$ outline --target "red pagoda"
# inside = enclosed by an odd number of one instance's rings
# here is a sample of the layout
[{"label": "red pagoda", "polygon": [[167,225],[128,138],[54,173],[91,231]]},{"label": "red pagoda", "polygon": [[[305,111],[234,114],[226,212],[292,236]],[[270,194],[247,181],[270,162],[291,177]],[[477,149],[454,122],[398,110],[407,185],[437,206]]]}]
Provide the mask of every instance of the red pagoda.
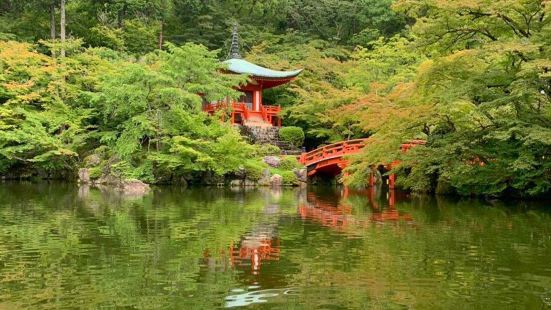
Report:
[{"label": "red pagoda", "polygon": [[302,72],[302,70],[288,71],[278,71],[259,66],[242,59],[239,50],[238,34],[234,27],[231,49],[229,59],[224,62],[227,66],[230,74],[244,74],[249,76],[249,82],[245,85],[240,86],[238,90],[244,94],[237,101],[229,102],[222,101],[203,104],[203,110],[211,114],[215,113],[217,110],[231,104],[231,123],[248,126],[270,127],[275,126],[281,127],[280,106],[268,105],[263,105],[262,94],[263,90],[278,86],[290,82]]}]

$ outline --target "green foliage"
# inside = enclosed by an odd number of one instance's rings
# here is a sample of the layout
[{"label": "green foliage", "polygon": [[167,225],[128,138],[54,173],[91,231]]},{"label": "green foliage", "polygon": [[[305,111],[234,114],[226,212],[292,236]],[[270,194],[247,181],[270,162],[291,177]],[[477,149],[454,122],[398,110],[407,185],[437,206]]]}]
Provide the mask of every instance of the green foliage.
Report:
[{"label": "green foliage", "polygon": [[264,144],[256,148],[256,154],[258,157],[271,156],[278,156],[282,153],[281,152],[280,148],[274,145],[270,144]]},{"label": "green foliage", "polygon": [[145,24],[139,20],[127,20],[124,24],[124,31],[122,32],[122,36],[126,48],[129,52],[139,54],[144,54],[152,51],[156,49],[158,45],[158,41],[157,36],[158,31],[157,27],[153,27],[150,25]]},{"label": "green foliage", "polygon": [[246,178],[252,181],[257,181],[261,179],[264,170],[268,168],[266,164],[259,160],[250,159],[245,161],[243,166],[245,170]]},{"label": "green foliage", "polygon": [[294,169],[298,169],[302,167],[302,166],[298,161],[296,157],[297,156],[283,156],[280,163],[280,168],[286,170],[292,171]]},{"label": "green foliage", "polygon": [[237,96],[233,87],[242,81],[242,77],[225,75],[220,72],[221,65],[213,53],[200,46],[190,44],[180,47],[167,44],[167,51],[147,55],[144,60],[133,61],[106,49],[76,50],[61,61],[36,52],[31,45],[12,42],[0,42],[0,65],[3,69],[1,75],[0,98],[0,152],[3,171],[16,165],[49,170],[75,170],[81,154],[89,152],[102,153],[103,160],[109,159],[111,172],[119,176],[153,182],[164,173],[180,175],[190,172],[211,170],[219,175],[236,170],[242,160],[255,151],[233,128],[203,114],[200,109],[200,93],[211,99]]},{"label": "green foliage", "polygon": [[125,50],[125,38],[123,38],[123,33],[122,29],[118,28],[112,28],[102,25],[98,25],[98,26],[91,28],[87,40],[87,42],[93,46],[101,46],[115,50]]},{"label": "green foliage", "polygon": [[[347,79],[347,72],[353,64],[350,60],[350,52],[344,48],[322,40],[310,40],[295,33],[282,36],[274,36],[253,48],[247,59],[271,68],[304,68],[303,72],[297,80],[290,85],[277,88],[265,94],[265,101],[269,103],[280,104],[284,107],[284,124],[303,128],[306,136],[306,146],[313,147],[327,141],[339,141],[347,138],[360,137],[364,134],[350,119],[356,117],[348,113],[339,114],[343,106],[353,104],[361,94],[354,89],[350,89]],[[343,117],[334,117],[337,113]]]},{"label": "green foliage", "polygon": [[[200,113],[200,93],[209,100],[236,97],[235,86],[245,81],[243,77],[224,75],[219,59],[227,55],[230,25],[239,22],[242,52],[248,61],[279,70],[303,68],[303,73],[293,83],[265,91],[264,103],[283,106],[283,124],[302,128],[282,129],[281,136],[295,145],[311,147],[348,139],[370,137],[369,147],[350,161],[348,182],[361,187],[371,166],[398,160],[401,164],[394,169],[403,188],[432,193],[440,183],[449,185],[452,191],[467,195],[543,195],[550,191],[551,92],[550,5],[545,1],[528,0],[466,1],[354,0],[226,1],[166,0],[68,1],[67,11],[69,39],[64,43],[50,39],[50,8],[57,18],[59,7],[48,0],[28,0],[0,5],[0,64],[0,172],[38,170],[50,171],[75,170],[82,158],[97,149],[108,150],[102,159],[114,162],[119,174],[148,180],[177,177],[205,171],[221,174],[234,171],[248,157],[278,154],[278,149],[248,146],[234,129]],[[401,142],[419,138],[427,140],[427,145],[404,154],[399,151]],[[161,39],[178,42],[180,46],[165,43],[159,51]],[[7,40],[39,42],[37,47]],[[68,54],[66,58],[55,57],[63,49]]]},{"label": "green foliage", "polygon": [[[247,47],[252,47],[273,34],[279,35],[297,31],[311,38],[317,38],[346,45],[357,45],[368,46],[371,41],[383,37],[389,37],[402,31],[406,24],[405,14],[391,10],[392,0],[327,0],[322,2],[311,0],[271,1],[261,2],[254,0],[236,1],[156,0],[145,1],[141,0],[67,0],[66,10],[68,33],[83,39],[89,44],[123,50],[125,48],[134,53],[150,51],[158,46],[161,35],[174,42],[195,42],[215,49],[228,48],[228,29],[235,20],[241,25]],[[22,40],[37,40],[50,38],[51,19],[50,15],[53,4],[55,23],[59,24],[59,0],[26,0],[24,1],[12,1],[0,6],[0,33],[10,33]],[[123,39],[126,46],[119,45]]]},{"label": "green foliage", "polygon": [[279,136],[281,140],[290,143],[294,146],[296,147],[300,147],[303,143],[305,138],[304,132],[301,127],[289,126],[288,127],[284,127],[279,130]]},{"label": "green foliage", "polygon": [[[365,172],[367,166],[399,159],[402,163],[395,171],[399,176],[399,183],[405,188],[417,191],[434,191],[439,182],[448,184],[460,194],[500,196],[506,194],[534,196],[542,195],[551,189],[551,165],[549,157],[551,138],[551,81],[548,72],[551,68],[549,45],[545,43],[550,37],[547,12],[550,8],[537,1],[516,2],[503,0],[486,3],[430,1],[423,5],[408,1],[398,1],[396,7],[419,19],[413,29],[419,46],[418,50],[432,57],[418,66],[415,78],[411,79],[411,69],[399,70],[391,79],[397,77],[410,85],[406,88],[392,81],[384,86],[391,92],[373,94],[366,98],[365,126],[376,133],[363,156],[357,158],[351,169],[356,175],[353,179],[356,184],[366,182],[357,177]],[[399,142],[423,136],[429,141],[426,147],[418,147],[405,154],[398,154]],[[524,19],[527,15],[535,18]]]},{"label": "green foliage", "polygon": [[281,171],[280,174],[282,176],[284,185],[297,185],[298,183],[298,179],[293,171]]},{"label": "green foliage", "polygon": [[71,169],[78,156],[76,150],[83,146],[86,135],[85,123],[91,114],[89,109],[72,109],[72,104],[79,95],[75,89],[79,86],[81,77],[89,72],[85,69],[81,69],[79,61],[68,61],[56,65],[50,58],[35,51],[31,45],[8,41],[0,42],[0,66],[3,70],[0,74],[0,148],[0,155],[13,164],[18,163],[47,170],[60,170]]}]

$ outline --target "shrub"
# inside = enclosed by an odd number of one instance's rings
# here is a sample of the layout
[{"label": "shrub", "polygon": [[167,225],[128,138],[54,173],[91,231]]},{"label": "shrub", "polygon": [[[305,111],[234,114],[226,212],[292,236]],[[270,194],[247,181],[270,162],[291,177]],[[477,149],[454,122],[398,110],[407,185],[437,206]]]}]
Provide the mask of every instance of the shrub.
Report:
[{"label": "shrub", "polygon": [[260,155],[263,156],[278,156],[280,153],[281,155],[281,150],[276,146],[271,144],[264,144],[260,146]]},{"label": "shrub", "polygon": [[87,41],[89,43],[93,46],[101,46],[120,51],[125,49],[125,45],[123,37],[123,31],[120,29],[115,29],[105,26],[97,26],[90,29]]},{"label": "shrub", "polygon": [[282,158],[279,168],[283,170],[292,170],[296,168],[297,169],[301,168],[302,166],[298,161],[295,156],[286,156]]},{"label": "shrub", "polygon": [[288,126],[290,127],[285,127],[281,128],[279,132],[279,136],[282,141],[287,142],[291,144],[296,147],[300,147],[303,144],[305,137],[304,131],[300,127]]},{"label": "shrub", "polygon": [[294,185],[298,184],[298,179],[294,173],[295,172],[289,171],[282,171],[280,175],[282,176],[284,185]]},{"label": "shrub", "polygon": [[281,150],[277,146],[269,144],[263,144],[257,148],[257,154],[262,157],[265,156],[278,156],[281,154]]},{"label": "shrub", "polygon": [[94,167],[89,169],[89,175],[92,180],[98,179],[102,176],[103,172],[101,167]]},{"label": "shrub", "polygon": [[265,165],[259,162],[252,160],[247,160],[244,164],[245,174],[246,172],[246,178],[252,181],[258,181],[262,176],[264,169],[266,169]]}]

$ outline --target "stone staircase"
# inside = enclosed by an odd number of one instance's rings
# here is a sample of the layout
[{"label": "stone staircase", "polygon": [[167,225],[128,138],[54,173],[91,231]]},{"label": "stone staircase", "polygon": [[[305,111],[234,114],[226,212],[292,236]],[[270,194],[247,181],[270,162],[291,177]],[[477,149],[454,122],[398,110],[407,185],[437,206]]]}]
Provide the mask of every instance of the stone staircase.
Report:
[{"label": "stone staircase", "polygon": [[301,155],[301,150],[293,146],[289,143],[280,140],[279,135],[279,127],[272,126],[271,124],[264,122],[251,122],[247,121],[244,126],[240,126],[240,130],[242,135],[248,138],[250,142],[257,144],[269,144],[277,146],[282,152],[282,154],[289,155]]},{"label": "stone staircase", "polygon": [[250,116],[248,119],[244,121],[244,126],[251,127],[260,127],[262,128],[273,127],[272,124],[269,123],[262,119],[262,117],[257,115],[252,115],[254,116]]}]

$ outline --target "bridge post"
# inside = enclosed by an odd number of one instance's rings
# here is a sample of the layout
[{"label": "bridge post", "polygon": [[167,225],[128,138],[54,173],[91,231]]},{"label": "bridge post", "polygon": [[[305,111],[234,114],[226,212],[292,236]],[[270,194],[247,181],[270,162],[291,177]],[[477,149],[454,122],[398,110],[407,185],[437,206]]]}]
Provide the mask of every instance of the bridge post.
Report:
[{"label": "bridge post", "polygon": [[299,163],[304,164],[302,165],[306,165],[306,154],[308,153],[302,152],[299,158]]},{"label": "bridge post", "polygon": [[369,187],[374,187],[375,185],[375,177],[373,172],[370,172],[369,181]]},{"label": "bridge post", "polygon": [[391,174],[390,176],[389,174],[388,182],[389,188],[390,190],[394,190],[395,188],[395,180],[396,176],[395,174]]}]

